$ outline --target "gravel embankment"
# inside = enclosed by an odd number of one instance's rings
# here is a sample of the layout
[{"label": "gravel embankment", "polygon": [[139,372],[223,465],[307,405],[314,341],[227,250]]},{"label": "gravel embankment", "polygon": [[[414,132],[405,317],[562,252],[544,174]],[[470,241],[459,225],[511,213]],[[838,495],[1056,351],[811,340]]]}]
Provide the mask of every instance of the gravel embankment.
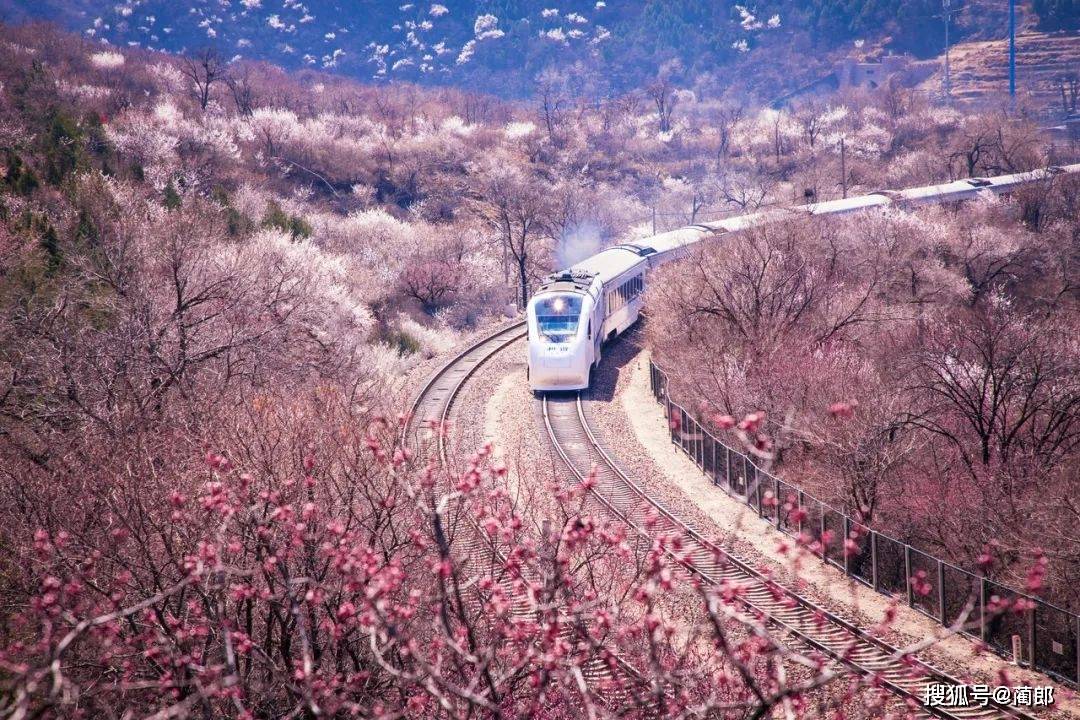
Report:
[{"label": "gravel embankment", "polygon": [[[648,353],[640,347],[638,333],[633,332],[607,348],[587,409],[596,435],[623,470],[672,512],[752,566],[769,570],[778,581],[861,628],[871,628],[880,622],[893,600],[848,578],[834,568],[824,565],[819,558],[780,549],[793,543],[752,510],[713,486],[683,452],[670,442],[661,406],[654,401],[649,388]],[[903,647],[933,636],[942,639],[919,655],[940,669],[970,683],[999,684],[999,671],[1005,671],[1014,684],[1034,686],[1053,684],[1047,677],[1019,668],[990,653],[977,653],[974,643],[963,637],[946,637],[943,628],[901,603],[893,624],[879,636],[894,646]],[[1058,685],[1056,711],[1038,713],[1042,717],[1080,717],[1080,702],[1068,689]]]},{"label": "gravel embankment", "polygon": [[[647,353],[641,350],[636,332],[608,347],[587,408],[595,433],[623,469],[667,508],[753,566],[769,570],[778,581],[863,628],[878,623],[892,601],[851,580],[814,557],[791,558],[798,553],[781,553],[780,546],[789,540],[750,510],[710,484],[683,453],[670,444],[660,406],[653,401],[648,386]],[[455,457],[463,461],[487,442],[494,444],[495,456],[508,465],[510,486],[525,506],[544,507],[550,481],[565,477],[566,472],[546,440],[539,404],[525,382],[525,343],[520,340],[480,367],[455,405],[452,434]],[[1004,669],[1015,684],[1048,685],[1047,678],[1025,671],[990,654],[977,654],[970,640],[947,637],[921,655],[940,669],[971,682],[998,684],[998,671]],[[894,622],[881,638],[899,647],[942,632],[940,627],[901,604]],[[1057,689],[1058,711],[1039,715],[1048,718],[1080,718],[1080,704],[1063,688]],[[413,393],[452,353],[418,365],[408,374]]]}]

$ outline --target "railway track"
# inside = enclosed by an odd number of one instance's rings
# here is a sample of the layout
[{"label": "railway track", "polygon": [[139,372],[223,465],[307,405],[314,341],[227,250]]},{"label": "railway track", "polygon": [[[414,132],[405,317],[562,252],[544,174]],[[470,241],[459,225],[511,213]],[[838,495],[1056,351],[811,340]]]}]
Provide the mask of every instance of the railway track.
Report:
[{"label": "railway track", "polygon": [[411,447],[419,461],[433,461],[445,466],[448,460],[448,450],[445,431],[447,427],[452,406],[465,383],[488,359],[526,335],[525,322],[518,322],[497,331],[475,342],[445,364],[427,381],[414,400],[402,437],[403,443]]},{"label": "railway track", "polygon": [[[793,591],[766,579],[761,573],[706,539],[631,480],[604,450],[590,426],[581,393],[546,395],[541,400],[545,425],[552,445],[579,483],[592,473],[595,483],[590,494],[603,509],[646,537],[666,532],[680,532],[693,562],[675,560],[709,584],[738,583],[747,590],[741,599],[748,613],[764,618],[766,623],[792,639],[796,645],[812,648],[849,672],[864,676],[916,708],[920,718],[948,718],[958,720],[989,720],[997,718],[1035,719],[1018,708],[1000,704],[959,707],[928,707],[923,704],[923,689],[930,683],[956,685],[960,682],[912,655],[904,656],[900,650],[871,635]],[[649,531],[645,529],[646,512],[653,516]]]},{"label": "railway track", "polygon": [[[407,421],[402,430],[402,444],[414,450],[414,456],[421,464],[434,462],[443,467],[449,467],[451,451],[447,435],[453,406],[467,382],[484,363],[525,336],[525,322],[518,322],[478,340],[445,364],[430,378],[415,398]],[[581,668],[581,680],[596,691],[615,714],[632,707],[648,707],[649,684],[634,668],[612,653],[592,653]],[[466,515],[465,533],[459,533],[455,541],[463,549],[470,560],[490,566],[500,565],[506,560],[503,552],[470,516]],[[532,603],[519,596],[513,586],[513,579],[504,573],[498,573],[498,583],[506,596],[513,598],[510,612],[516,616],[535,618],[537,611]],[[566,619],[561,625],[561,636],[570,643],[576,641],[573,623]],[[618,676],[631,682],[612,683],[619,689],[615,694],[605,688]]]}]

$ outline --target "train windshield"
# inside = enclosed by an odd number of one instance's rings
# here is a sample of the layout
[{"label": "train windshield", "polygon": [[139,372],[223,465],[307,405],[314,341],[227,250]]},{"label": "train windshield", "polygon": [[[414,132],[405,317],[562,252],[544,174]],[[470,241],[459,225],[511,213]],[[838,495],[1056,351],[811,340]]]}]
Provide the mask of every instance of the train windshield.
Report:
[{"label": "train windshield", "polygon": [[569,341],[576,335],[578,327],[582,304],[582,299],[580,295],[558,295],[537,300],[535,308],[538,329],[542,338],[548,342],[560,343]]}]

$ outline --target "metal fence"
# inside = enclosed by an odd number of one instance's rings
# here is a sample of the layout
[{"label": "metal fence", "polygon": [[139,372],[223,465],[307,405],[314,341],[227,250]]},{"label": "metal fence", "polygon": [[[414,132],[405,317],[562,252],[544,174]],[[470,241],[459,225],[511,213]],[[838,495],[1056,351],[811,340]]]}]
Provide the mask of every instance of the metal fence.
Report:
[{"label": "metal fence", "polygon": [[872,529],[787,482],[759,468],[749,456],[730,447],[705,430],[694,416],[668,396],[668,375],[650,361],[651,393],[664,407],[673,443],[679,446],[715,484],[771,522],[780,531],[803,540],[820,558],[859,582],[886,595],[904,598],[909,606],[944,625],[952,626],[967,609],[969,618],[960,632],[982,641],[996,653],[1073,686],[1080,687],[1080,615],[1071,612],[958,567]]}]

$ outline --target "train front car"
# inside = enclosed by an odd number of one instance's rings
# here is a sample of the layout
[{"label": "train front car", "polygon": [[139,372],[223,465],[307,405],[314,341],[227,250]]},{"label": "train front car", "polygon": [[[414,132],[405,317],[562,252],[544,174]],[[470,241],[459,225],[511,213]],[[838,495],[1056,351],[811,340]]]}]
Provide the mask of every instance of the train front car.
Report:
[{"label": "train front car", "polygon": [[538,392],[585,389],[589,385],[591,368],[595,359],[592,323],[596,294],[592,287],[591,277],[565,273],[551,277],[530,300],[527,308],[529,381],[531,389]]}]

